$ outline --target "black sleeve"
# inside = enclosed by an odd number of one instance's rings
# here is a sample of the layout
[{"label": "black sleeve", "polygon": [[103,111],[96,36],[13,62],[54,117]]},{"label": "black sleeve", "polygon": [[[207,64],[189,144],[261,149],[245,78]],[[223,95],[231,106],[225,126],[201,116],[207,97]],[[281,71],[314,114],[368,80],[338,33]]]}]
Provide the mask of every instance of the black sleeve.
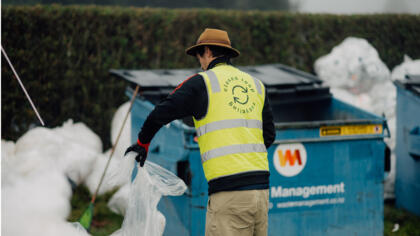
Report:
[{"label": "black sleeve", "polygon": [[273,120],[273,116],[272,111],[268,97],[267,92],[266,92],[265,96],[265,100],[262,114],[263,126],[263,133],[264,143],[267,149],[274,141],[275,139],[275,128]]},{"label": "black sleeve", "polygon": [[193,116],[197,118],[203,117],[207,109],[207,93],[204,81],[201,75],[196,74],[186,80],[178,86],[175,90],[159,103],[149,115],[144,123],[142,128],[138,135],[139,140],[143,143],[149,143],[162,126],[174,120],[183,118],[189,116]]}]

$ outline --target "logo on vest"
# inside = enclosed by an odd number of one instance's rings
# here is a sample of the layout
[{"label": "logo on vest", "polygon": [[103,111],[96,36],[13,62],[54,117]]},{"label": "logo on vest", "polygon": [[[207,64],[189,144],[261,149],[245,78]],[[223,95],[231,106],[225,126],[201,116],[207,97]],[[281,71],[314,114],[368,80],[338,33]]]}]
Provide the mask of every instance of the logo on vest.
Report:
[{"label": "logo on vest", "polygon": [[250,83],[246,80],[242,78],[235,77],[231,77],[224,82],[223,87],[223,91],[231,96],[231,99],[228,100],[228,106],[232,108],[236,112],[244,114],[249,113],[255,110],[256,103],[251,101],[250,100],[250,94],[255,92],[255,90]]},{"label": "logo on vest", "polygon": [[282,175],[286,177],[290,177],[298,175],[304,168],[306,164],[307,159],[307,155],[305,147],[300,143],[295,143],[293,144],[282,144],[278,145],[274,152],[273,159],[273,163],[277,171]]}]

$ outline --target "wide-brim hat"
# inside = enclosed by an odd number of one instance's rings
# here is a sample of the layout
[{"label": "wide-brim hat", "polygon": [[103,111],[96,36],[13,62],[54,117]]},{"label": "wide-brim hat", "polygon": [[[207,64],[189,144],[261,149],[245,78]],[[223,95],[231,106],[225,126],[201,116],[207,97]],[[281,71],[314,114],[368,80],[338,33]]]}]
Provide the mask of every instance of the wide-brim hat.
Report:
[{"label": "wide-brim hat", "polygon": [[187,48],[185,52],[189,55],[194,56],[196,56],[196,49],[201,46],[216,46],[223,47],[229,50],[230,52],[230,57],[236,57],[240,55],[240,52],[236,49],[231,46],[231,43],[227,32],[222,30],[216,29],[206,28],[202,34],[200,36],[195,45],[188,48]]}]

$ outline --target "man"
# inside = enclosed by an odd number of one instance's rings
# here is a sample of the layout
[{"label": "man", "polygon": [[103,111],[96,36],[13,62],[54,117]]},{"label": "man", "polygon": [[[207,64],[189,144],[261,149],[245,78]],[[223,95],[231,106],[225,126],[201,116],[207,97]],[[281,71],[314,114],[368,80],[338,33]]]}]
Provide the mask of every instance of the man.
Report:
[{"label": "man", "polygon": [[138,141],[127,149],[126,153],[133,151],[137,152],[136,160],[143,166],[147,156],[149,144],[156,132],[164,125],[176,119],[192,116],[196,127],[198,140],[204,172],[209,185],[209,198],[206,217],[206,235],[242,235],[267,235],[269,173],[266,149],[274,142],[275,134],[272,113],[264,86],[261,82],[231,65],[230,58],[239,56],[240,52],[232,47],[227,32],[215,29],[206,29],[200,36],[196,44],[186,50],[186,54],[197,57],[204,72],[192,76],[180,84],[168,97],[155,107],[146,120],[138,136]]}]

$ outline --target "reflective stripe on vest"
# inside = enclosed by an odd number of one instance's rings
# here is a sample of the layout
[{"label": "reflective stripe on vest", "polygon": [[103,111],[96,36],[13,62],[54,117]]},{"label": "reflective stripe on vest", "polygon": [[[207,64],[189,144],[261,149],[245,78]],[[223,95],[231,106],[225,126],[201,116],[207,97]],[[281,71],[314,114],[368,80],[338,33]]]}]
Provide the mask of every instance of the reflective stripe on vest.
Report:
[{"label": "reflective stripe on vest", "polygon": [[209,78],[213,94],[214,93],[220,92],[220,87],[217,77],[214,72],[210,70],[205,72]]},{"label": "reflective stripe on vest", "polygon": [[208,109],[206,115],[200,120],[193,119],[196,128],[204,172],[208,181],[222,177],[246,172],[259,171],[268,171],[267,151],[264,143],[263,136],[262,109],[264,105],[265,91],[263,85],[259,80],[229,65],[218,65],[212,69],[201,73],[207,88],[208,100]]},{"label": "reflective stripe on vest", "polygon": [[229,120],[224,120],[212,122],[197,128],[197,136],[199,137],[206,133],[222,129],[232,128],[241,127],[253,128],[257,128],[262,130],[262,121],[258,120],[238,119],[233,119]]},{"label": "reflective stripe on vest", "polygon": [[234,145],[226,146],[211,150],[202,154],[201,156],[202,162],[203,163],[206,161],[216,157],[223,156],[231,154],[240,153],[262,152],[266,152],[266,148],[264,144],[236,144],[238,145]]},{"label": "reflective stripe on vest", "polygon": [[259,94],[262,94],[262,90],[261,85],[257,79],[253,77],[254,82],[257,90]]}]

